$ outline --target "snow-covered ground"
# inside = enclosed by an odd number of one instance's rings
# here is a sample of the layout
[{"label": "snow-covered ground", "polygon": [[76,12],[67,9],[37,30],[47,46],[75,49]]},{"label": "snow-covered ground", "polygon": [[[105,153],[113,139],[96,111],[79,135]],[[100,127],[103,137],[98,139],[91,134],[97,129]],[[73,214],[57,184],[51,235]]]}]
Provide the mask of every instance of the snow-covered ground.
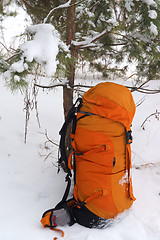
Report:
[{"label": "snow-covered ground", "polygon": [[[24,145],[24,133],[25,115],[23,101],[24,96],[19,94],[14,95],[4,87],[3,79],[0,76],[0,188],[1,192],[0,197],[0,240],[49,240],[56,236],[61,239],[59,234],[48,229],[44,229],[40,223],[41,216],[44,211],[55,206],[55,205],[62,197],[65,187],[64,179],[65,175],[62,171],[58,174],[55,166],[57,159],[57,148],[48,143],[45,134],[45,130],[47,130],[48,136],[56,142],[60,139],[58,133],[63,122],[62,95],[62,89],[58,88],[47,93],[39,90],[38,100],[41,128],[38,127],[34,111],[31,113],[27,139],[27,143]],[[137,199],[127,217],[117,224],[107,229],[100,230],[92,229],[87,229],[77,224],[71,227],[67,226],[62,228],[65,233],[64,240],[93,240],[97,239],[106,240],[159,240],[160,238],[160,167],[159,145],[160,131],[160,123],[155,116],[150,117],[144,126],[145,130],[142,129],[141,125],[148,115],[160,110],[160,95],[147,95],[135,92],[133,95],[136,103],[144,101],[137,109],[133,124],[133,133],[134,141],[132,145],[133,177],[134,194]],[[24,12],[16,20],[10,18],[6,19],[4,27],[5,43],[8,48],[12,37],[24,30]],[[156,82],[152,82],[151,87],[156,87],[160,88],[160,81]],[[16,47],[17,42],[11,46]]]},{"label": "snow-covered ground", "polygon": [[[64,178],[65,174],[62,171],[57,175],[57,169],[54,165],[56,162],[57,153],[56,148],[48,143],[44,133],[46,128],[49,137],[55,141],[59,140],[58,132],[63,122],[62,97],[62,89],[58,88],[45,94],[41,89],[38,96],[39,112],[41,124],[40,129],[36,121],[35,112],[31,112],[28,135],[26,144],[24,144],[24,129],[25,115],[23,101],[24,96],[19,94],[12,95],[3,85],[4,83],[0,78],[0,188],[1,192],[0,199],[0,240],[36,240],[49,240],[56,236],[60,239],[60,235],[48,229],[44,229],[40,223],[41,216],[44,211],[55,206],[62,196],[65,188]],[[133,130],[134,142],[132,145],[133,177],[134,193],[137,199],[128,215],[116,225],[103,230],[88,229],[76,224],[72,227],[66,226],[61,229],[65,232],[64,240],[92,240],[97,239],[106,240],[160,240],[160,234],[160,163],[159,149],[160,127],[160,123],[153,115],[145,125],[145,131],[140,126],[147,116],[157,110],[160,111],[160,95],[146,95],[138,93],[133,94],[136,103],[144,97],[144,101],[137,109],[133,124]],[[160,81],[153,83],[154,87],[160,86]],[[45,158],[52,151],[52,156]]]}]

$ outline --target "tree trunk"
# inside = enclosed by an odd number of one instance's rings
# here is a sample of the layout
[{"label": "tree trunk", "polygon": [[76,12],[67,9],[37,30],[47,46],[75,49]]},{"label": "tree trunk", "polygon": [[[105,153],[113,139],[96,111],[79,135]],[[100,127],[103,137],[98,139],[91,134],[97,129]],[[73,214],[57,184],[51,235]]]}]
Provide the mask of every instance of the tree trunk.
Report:
[{"label": "tree trunk", "polygon": [[[69,73],[67,74],[67,78],[69,86],[69,88],[66,87],[68,86],[64,86],[63,91],[63,99],[64,115],[66,119],[67,114],[71,107],[73,103],[73,90],[75,74],[75,63],[74,61],[70,64],[69,69]],[[67,35],[66,43],[70,46],[70,50],[71,58],[74,59],[75,59],[76,55],[76,51],[75,47],[71,44],[72,40],[75,40],[75,8],[74,3],[75,5],[75,0],[72,0],[71,3],[73,6],[68,8],[67,13],[67,25],[66,29]]]},{"label": "tree trunk", "polygon": [[[75,75],[75,63],[74,59],[76,58],[76,51],[75,47],[71,44],[72,40],[75,40],[75,0],[72,0],[71,2],[72,6],[67,9],[67,26],[66,30],[67,34],[67,40],[66,38],[67,45],[71,46],[70,47],[70,51],[71,57],[73,60],[69,67],[69,73],[67,74],[67,78],[69,87],[65,86],[63,88],[63,101],[64,115],[65,119],[66,119],[68,112],[72,106],[73,104],[73,90]],[[71,131],[71,124],[68,128],[68,131],[66,137],[66,143],[67,149],[66,149],[68,157],[71,152],[72,151],[70,133]]]}]

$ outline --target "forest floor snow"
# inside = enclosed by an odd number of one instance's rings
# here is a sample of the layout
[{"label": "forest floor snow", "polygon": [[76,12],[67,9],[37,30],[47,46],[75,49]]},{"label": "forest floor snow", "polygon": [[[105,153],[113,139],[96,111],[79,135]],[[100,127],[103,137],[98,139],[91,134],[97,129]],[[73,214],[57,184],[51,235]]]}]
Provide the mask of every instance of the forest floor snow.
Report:
[{"label": "forest floor snow", "polygon": [[[24,96],[19,94],[13,94],[3,86],[2,79],[0,82],[0,187],[1,191],[0,202],[0,240],[36,240],[49,240],[56,236],[60,238],[58,233],[53,232],[49,229],[45,229],[41,226],[40,221],[43,212],[49,208],[53,208],[58,201],[61,200],[65,187],[64,179],[65,175],[62,171],[58,174],[56,165],[57,157],[57,148],[50,144],[47,140],[45,134],[45,128],[49,137],[58,142],[59,138],[58,134],[63,122],[62,97],[62,89],[58,88],[57,90],[48,92],[39,91],[38,100],[41,128],[38,127],[34,111],[31,112],[28,131],[27,141],[24,145],[24,132],[25,114],[23,100]],[[160,200],[160,143],[160,123],[155,116],[150,117],[144,126],[145,130],[142,129],[141,125],[147,116],[156,111],[160,111],[160,95],[147,95],[135,92],[133,95],[136,103],[144,99],[143,103],[137,107],[136,114],[133,123],[133,133],[134,141],[132,145],[133,181],[134,194],[136,199],[128,215],[115,225],[104,230],[88,229],[77,224],[71,227],[66,226],[61,229],[65,232],[64,240],[92,240],[96,239],[107,240],[160,240]],[[159,82],[154,82],[154,87],[158,87]]]}]

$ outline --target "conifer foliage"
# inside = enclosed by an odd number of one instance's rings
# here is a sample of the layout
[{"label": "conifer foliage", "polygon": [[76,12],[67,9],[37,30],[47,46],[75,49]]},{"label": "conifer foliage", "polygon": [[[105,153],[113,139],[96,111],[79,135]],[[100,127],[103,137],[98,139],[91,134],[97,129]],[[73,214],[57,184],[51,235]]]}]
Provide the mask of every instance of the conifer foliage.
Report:
[{"label": "conifer foliage", "polygon": [[[159,78],[160,70],[160,49],[159,45],[160,37],[160,2],[157,0],[96,0],[71,0],[67,1],[63,0],[52,1],[36,0],[37,1],[25,0],[21,1],[17,0],[17,4],[23,7],[31,17],[33,24],[51,23],[59,34],[59,38],[64,44],[59,44],[59,51],[56,56],[58,62],[55,76],[67,77],[69,86],[72,89],[74,85],[74,75],[76,67],[83,63],[89,64],[91,69],[95,69],[103,74],[103,76],[109,77],[113,72],[119,76],[123,76],[132,64],[136,67],[136,72],[138,80],[147,80]],[[37,62],[35,57],[28,65],[29,67],[19,74],[20,78],[13,78],[13,74],[17,74],[12,70],[12,80],[17,87],[25,86],[27,73],[30,72],[33,66]],[[22,57],[23,51],[22,48],[18,53],[15,58],[4,59],[4,57],[0,57],[1,72],[8,71],[13,63]],[[67,90],[67,94],[69,95],[72,103],[73,90]],[[68,44],[68,50],[63,46]],[[19,81],[18,85],[15,81]],[[68,32],[72,33],[70,36]]]}]

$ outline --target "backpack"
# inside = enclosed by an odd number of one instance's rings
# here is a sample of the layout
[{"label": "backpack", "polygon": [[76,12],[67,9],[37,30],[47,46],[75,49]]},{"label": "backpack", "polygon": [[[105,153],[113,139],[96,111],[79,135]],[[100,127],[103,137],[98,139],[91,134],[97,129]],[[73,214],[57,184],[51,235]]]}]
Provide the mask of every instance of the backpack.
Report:
[{"label": "backpack", "polygon": [[[102,219],[114,219],[117,215],[125,210],[130,208],[135,198],[133,194],[131,174],[131,150],[130,145],[132,142],[131,125],[135,112],[135,104],[132,96],[130,90],[124,86],[110,82],[103,82],[105,83],[100,83],[86,92],[83,97],[78,99],[69,112],[66,120],[60,132],[61,137],[60,142],[60,150],[59,165],[63,162],[65,163],[67,172],[66,180],[67,184],[66,190],[60,203],[58,203],[55,209],[59,209],[63,206],[69,206],[70,213],[73,206],[79,211],[84,208],[88,211],[86,217],[90,212],[91,216],[97,216]],[[68,158],[66,153],[65,138],[67,132],[68,126],[72,121],[72,131],[71,135],[73,151]],[[72,169],[74,173],[74,190],[72,204],[67,200],[71,183]],[[73,220],[83,225],[88,225],[83,223],[84,219],[77,218]]]}]

